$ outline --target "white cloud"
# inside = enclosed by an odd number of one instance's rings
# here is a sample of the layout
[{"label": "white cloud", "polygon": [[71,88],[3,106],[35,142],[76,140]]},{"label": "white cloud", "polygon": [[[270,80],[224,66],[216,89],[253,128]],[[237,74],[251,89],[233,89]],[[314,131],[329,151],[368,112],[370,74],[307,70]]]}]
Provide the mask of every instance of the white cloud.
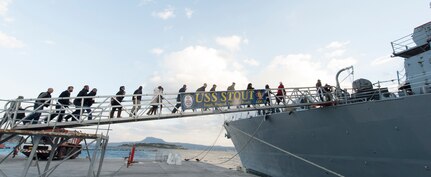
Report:
[{"label": "white cloud", "polygon": [[169,8],[165,9],[163,11],[157,12],[153,12],[153,16],[155,16],[164,20],[171,19],[169,18],[174,18],[175,16],[174,9],[172,8]]},{"label": "white cloud", "polygon": [[254,59],[246,59],[244,60],[243,61],[243,62],[249,65],[254,66],[259,66],[260,63],[256,60]]},{"label": "white cloud", "polygon": [[188,8],[186,8],[185,11],[187,18],[189,18],[189,20],[192,16],[194,12],[192,9]]},{"label": "white cloud", "polygon": [[159,48],[154,48],[151,50],[151,54],[152,53],[158,56],[162,54],[164,51],[163,49]]},{"label": "white cloud", "polygon": [[9,9],[9,6],[12,2],[12,0],[0,0],[0,17],[6,22],[10,22],[14,21],[14,19],[8,16],[7,13]]},{"label": "white cloud", "polygon": [[377,66],[381,65],[386,64],[389,62],[395,61],[393,60],[395,59],[389,56],[381,56],[383,57],[379,57],[375,59],[371,62],[371,66]]},{"label": "white cloud", "polygon": [[216,43],[232,51],[236,51],[240,49],[241,42],[242,43],[246,44],[248,43],[248,39],[243,38],[239,36],[233,35],[234,36],[222,37],[217,37],[216,39]]},{"label": "white cloud", "polygon": [[273,88],[279,86],[274,84],[278,84],[278,82],[282,81],[286,87],[290,87],[313,86],[318,78],[325,82],[329,83],[333,80],[326,69],[322,66],[320,62],[313,60],[311,54],[295,54],[293,55],[281,55],[277,56],[272,60],[269,63],[262,71],[259,75],[258,81],[258,85],[262,85],[269,84]]},{"label": "white cloud", "polygon": [[166,90],[178,90],[181,85],[185,83],[187,84],[190,91],[194,91],[204,83],[211,84],[217,84],[219,89],[222,90],[226,89],[231,82],[235,82],[239,85],[243,84],[245,86],[248,80],[241,64],[239,64],[235,58],[229,54],[215,49],[202,46],[191,46],[179,51],[170,54],[165,58],[162,71],[164,71],[160,79],[165,82],[164,85],[172,86],[173,88]]},{"label": "white cloud", "polygon": [[334,58],[330,60],[327,66],[328,69],[333,70],[339,70],[339,69],[354,65],[357,63],[357,60],[352,57],[349,57],[345,58]]},{"label": "white cloud", "polygon": [[351,41],[342,42],[336,41],[334,41],[332,42],[325,47],[327,49],[338,49],[345,48],[350,42]]},{"label": "white cloud", "polygon": [[49,45],[54,45],[57,43],[54,41],[50,40],[46,40],[42,42]]},{"label": "white cloud", "polygon": [[0,31],[0,47],[9,48],[20,48],[24,47],[24,43],[15,38],[16,37],[10,36]]}]

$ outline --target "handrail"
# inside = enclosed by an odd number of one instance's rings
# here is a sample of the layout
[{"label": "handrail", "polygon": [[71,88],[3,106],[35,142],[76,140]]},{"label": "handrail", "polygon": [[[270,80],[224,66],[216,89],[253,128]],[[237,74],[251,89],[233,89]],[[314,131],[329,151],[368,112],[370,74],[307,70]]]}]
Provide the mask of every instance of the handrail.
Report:
[{"label": "handrail", "polygon": [[[245,107],[247,106],[214,107],[207,110],[201,109],[191,115],[191,110],[182,111],[180,108],[177,113],[173,114],[171,112],[177,102],[176,98],[179,93],[169,93],[163,94],[163,101],[156,104],[159,105],[155,116],[147,116],[146,112],[151,108],[154,94],[139,94],[123,95],[124,99],[120,106],[122,106],[123,118],[130,118],[136,121],[146,118],[151,119],[155,117],[159,119],[201,115],[220,114],[235,112],[243,112],[265,110],[269,110],[281,108],[298,108],[298,110],[319,108],[326,105],[337,104],[348,104],[377,99],[390,99],[409,95],[407,91],[394,92],[396,93],[387,92],[381,88],[360,93],[360,98],[351,97],[348,93],[337,94],[333,86],[333,92],[327,93],[319,93],[315,87],[294,87],[290,88],[284,88],[285,94],[281,96],[286,100],[279,105],[275,103],[278,96],[269,95],[269,105],[258,104],[249,108]],[[42,100],[50,102],[45,110],[30,110],[26,109],[22,110],[17,109],[13,110],[8,109],[7,105],[17,100],[8,100],[0,99],[0,105],[5,104],[4,108],[0,110],[5,116],[2,120],[0,126],[5,129],[19,127],[21,128],[26,127],[30,128],[34,125],[21,125],[29,121],[39,125],[59,127],[65,126],[65,122],[58,122],[58,114],[69,115],[79,120],[79,121],[72,123],[76,126],[97,125],[104,121],[113,122],[122,122],[115,120],[119,118],[109,118],[110,111],[112,110],[111,99],[115,99],[116,95],[106,95],[102,96],[96,96],[44,98],[29,98],[19,100],[22,107],[32,107],[35,101]],[[72,104],[66,107],[57,101],[63,99],[73,99],[78,97],[83,102],[85,98],[90,98],[95,100],[92,106],[87,107],[81,103],[79,108]],[[142,106],[135,115],[129,116],[132,107]],[[28,120],[29,116],[36,113],[40,114],[40,120]],[[136,104],[131,100],[135,96],[142,96],[141,104]],[[270,91],[274,94],[280,89],[273,87]],[[71,114],[78,108],[81,113],[76,115]],[[26,114],[23,119],[16,116],[21,113]],[[93,120],[88,120],[91,113],[93,116]],[[172,116],[162,116],[162,114],[172,114]],[[398,88],[388,88],[396,91]],[[83,111],[90,108],[88,113]],[[415,87],[415,82],[410,84]],[[351,94],[357,97],[358,94]],[[246,90],[236,90],[240,92]],[[59,112],[64,110],[64,114]],[[186,94],[195,92],[186,92]],[[163,108],[159,110],[161,105]]]}]

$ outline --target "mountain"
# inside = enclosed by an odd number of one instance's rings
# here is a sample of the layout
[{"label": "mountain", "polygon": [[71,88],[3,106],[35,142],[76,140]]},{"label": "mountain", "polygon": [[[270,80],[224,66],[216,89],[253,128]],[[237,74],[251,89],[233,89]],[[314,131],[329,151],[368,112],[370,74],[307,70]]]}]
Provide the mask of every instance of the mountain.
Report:
[{"label": "mountain", "polygon": [[[211,148],[211,146],[202,145],[196,144],[187,143],[173,142],[167,142],[162,139],[153,137],[146,137],[146,138],[140,141],[136,142],[122,142],[116,143],[118,142],[113,143],[109,143],[109,146],[113,147],[122,145],[127,144],[147,143],[148,144],[161,144],[174,145],[185,148],[185,149],[194,150],[205,150]],[[217,151],[235,151],[235,148],[233,147],[219,146],[215,146],[211,149]]]},{"label": "mountain", "polygon": [[168,143],[166,142],[162,139],[157,138],[153,137],[146,137],[145,139],[140,141],[140,143]]}]

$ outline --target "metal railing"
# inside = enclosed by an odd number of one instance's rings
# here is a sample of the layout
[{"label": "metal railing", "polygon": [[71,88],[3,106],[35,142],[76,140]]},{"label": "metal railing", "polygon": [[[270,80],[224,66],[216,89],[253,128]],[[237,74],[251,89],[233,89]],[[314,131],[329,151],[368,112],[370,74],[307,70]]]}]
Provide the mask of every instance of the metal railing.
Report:
[{"label": "metal railing", "polygon": [[416,44],[418,43],[414,41],[416,40],[421,41],[429,41],[429,37],[428,37],[427,33],[422,33],[418,35],[415,33],[413,33],[396,40],[392,42],[391,41],[392,50],[393,48],[393,53],[396,54],[412,49],[416,47],[423,45],[427,43],[420,44]]},{"label": "metal railing", "polygon": [[[112,105],[111,101],[116,99],[117,95],[75,97],[61,98],[52,98],[4,100],[0,100],[0,105],[4,105],[3,109],[0,109],[1,123],[1,128],[6,129],[23,129],[67,127],[75,127],[137,121],[164,119],[196,116],[255,111],[260,114],[275,113],[284,111],[284,108],[292,108],[288,110],[301,110],[314,109],[326,106],[338,104],[349,104],[372,100],[391,99],[399,97],[412,95],[412,93],[407,90],[396,92],[391,92],[386,88],[379,88],[358,93],[349,94],[346,90],[336,92],[333,86],[329,92],[313,87],[299,87],[295,88],[285,88],[284,95],[276,95],[278,89],[272,89],[266,90],[270,93],[265,101],[258,104],[229,106],[216,106],[203,109],[187,109],[183,111],[180,106],[177,112],[171,113],[177,104],[177,97],[178,93],[168,93],[160,95],[149,94],[131,95],[123,95],[124,98],[120,105]],[[58,100],[67,99],[73,100],[73,99],[81,99],[81,105],[62,105]],[[122,109],[120,113],[121,117],[109,117],[114,107],[121,107]],[[93,105],[87,107],[83,103],[85,99],[95,99]],[[141,104],[136,104],[131,100],[136,96],[142,96]],[[162,102],[153,103],[155,96],[162,96]],[[150,109],[156,105],[156,113],[152,115],[148,114]],[[35,107],[35,101],[45,101],[45,104]],[[67,122],[58,119],[61,114],[65,118],[69,118]],[[423,92],[428,94],[428,89]],[[182,94],[194,93],[192,92],[187,92]],[[132,113],[132,109],[138,110]]]}]

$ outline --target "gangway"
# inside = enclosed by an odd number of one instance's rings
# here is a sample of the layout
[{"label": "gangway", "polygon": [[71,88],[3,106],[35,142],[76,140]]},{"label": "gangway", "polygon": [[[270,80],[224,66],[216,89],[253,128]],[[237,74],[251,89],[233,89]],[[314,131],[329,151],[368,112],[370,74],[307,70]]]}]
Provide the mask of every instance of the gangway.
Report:
[{"label": "gangway", "polygon": [[[76,97],[62,98],[57,97],[48,99],[38,98],[7,100],[0,100],[0,105],[4,105],[0,112],[4,112],[1,124],[1,129],[31,130],[57,128],[69,128],[99,125],[114,124],[141,121],[148,121],[213,115],[254,111],[263,113],[264,112],[268,113],[272,110],[278,110],[282,111],[286,110],[309,109],[317,108],[327,105],[335,104],[340,98],[336,97],[333,93],[318,93],[315,87],[303,87],[301,88],[284,88],[284,95],[276,96],[278,89],[262,90],[245,90],[213,92],[201,92],[171,93],[156,95],[152,94],[126,95],[121,103],[122,110],[121,117],[109,117],[112,108],[117,106],[111,104],[111,101],[117,100],[118,95]],[[63,105],[57,100],[64,99],[69,99],[71,100],[79,98],[82,102],[86,99],[94,99],[95,103],[91,107],[87,107],[70,105]],[[182,100],[182,102],[177,102],[178,95],[184,99],[189,98],[196,101],[202,100],[201,107],[195,107],[184,108],[187,100]],[[225,94],[225,98],[231,96],[232,100],[226,99],[227,104],[224,105],[219,102],[210,102],[216,95],[220,96]],[[46,108],[42,110],[30,110],[37,100],[48,103]],[[66,121],[58,122],[58,116],[54,116],[60,111],[64,111],[65,116],[70,115],[72,120]],[[331,100],[320,100],[319,94],[330,94]],[[148,110],[157,105],[157,113],[154,115],[148,115]],[[40,116],[38,120],[34,120],[28,119],[31,115],[39,112]],[[133,100],[137,95],[142,97],[140,104],[134,104]],[[162,101],[154,104],[154,97],[160,97]],[[131,113],[133,108],[142,107],[137,112]],[[179,106],[178,112],[172,113],[175,106]],[[10,105],[19,105],[28,109],[20,109],[16,106]],[[25,114],[24,118],[16,118],[20,114]],[[80,110],[79,114],[72,114],[75,110]],[[281,100],[277,105],[277,99]],[[87,108],[92,111],[86,112]],[[244,102],[244,98],[249,100]],[[270,93],[265,96],[266,92]],[[88,117],[92,117],[91,121]]]}]

